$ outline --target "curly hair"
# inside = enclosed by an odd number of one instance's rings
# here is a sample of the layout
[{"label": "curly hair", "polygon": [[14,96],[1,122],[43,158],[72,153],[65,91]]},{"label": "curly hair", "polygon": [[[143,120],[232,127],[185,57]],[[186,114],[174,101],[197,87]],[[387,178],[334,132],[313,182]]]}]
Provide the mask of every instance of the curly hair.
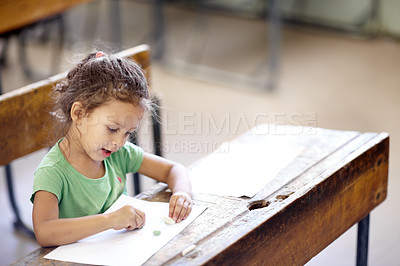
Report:
[{"label": "curly hair", "polygon": [[81,102],[87,114],[107,101],[114,99],[139,105],[146,111],[152,110],[151,99],[147,84],[147,81],[139,65],[128,59],[120,58],[110,55],[101,53],[101,57],[96,57],[96,52],[92,52],[72,69],[68,73],[66,79],[56,85],[53,91],[52,95],[54,102],[54,110],[52,113],[56,120],[56,138],[63,136],[68,132],[72,119],[70,114],[72,106],[74,102]]}]

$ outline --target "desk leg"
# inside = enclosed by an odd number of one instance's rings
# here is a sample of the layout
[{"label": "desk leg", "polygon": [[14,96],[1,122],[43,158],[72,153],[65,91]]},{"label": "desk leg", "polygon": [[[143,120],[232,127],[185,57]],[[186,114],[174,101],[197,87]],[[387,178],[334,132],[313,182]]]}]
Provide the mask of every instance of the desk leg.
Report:
[{"label": "desk leg", "polygon": [[160,100],[156,95],[153,99],[154,105],[154,112],[151,117],[152,118],[153,130],[153,137],[155,148],[155,154],[159,156],[162,156],[162,149],[161,130],[161,126],[159,121],[160,117],[160,107],[159,109],[160,104]]},{"label": "desk leg", "polygon": [[12,180],[12,172],[11,167],[9,164],[5,165],[6,174],[6,178],[8,191],[10,201],[15,217],[14,228],[19,231],[30,237],[35,237],[33,231],[26,226],[23,222],[20,216],[19,208],[18,207],[15,198],[13,185]]},{"label": "desk leg", "polygon": [[267,84],[267,89],[271,91],[275,89],[277,85],[279,77],[280,61],[281,32],[280,4],[278,0],[270,0],[268,3],[269,12],[269,16],[267,16],[268,30],[268,39],[269,49],[268,62],[267,62],[269,74]]},{"label": "desk leg", "polygon": [[357,245],[357,258],[356,265],[359,266],[366,266],[368,261],[368,248],[369,228],[369,213],[366,217],[361,220],[358,224]]},{"label": "desk leg", "polygon": [[[7,57],[8,43],[8,37],[6,37],[1,40],[0,40],[3,44],[2,49],[0,53],[0,64],[1,66],[5,66],[7,61]],[[0,93],[1,95],[1,91]]]},{"label": "desk leg", "polygon": [[164,18],[164,0],[153,0],[153,24],[154,22],[153,31],[154,45],[155,47],[153,55],[154,59],[158,60],[163,59],[165,46],[165,39],[164,41],[165,35],[164,30],[166,21]]},{"label": "desk leg", "polygon": [[119,52],[121,50],[123,45],[122,44],[121,24],[120,5],[119,1],[110,1],[109,4],[110,16],[111,22],[110,20],[111,26],[111,38],[114,46],[118,48]]},{"label": "desk leg", "polygon": [[[136,195],[140,193],[140,179],[139,172],[138,174],[137,172],[133,174],[133,183],[134,195]],[[136,135],[130,139],[130,142],[134,144],[135,145],[137,145],[138,141],[138,139]]]}]

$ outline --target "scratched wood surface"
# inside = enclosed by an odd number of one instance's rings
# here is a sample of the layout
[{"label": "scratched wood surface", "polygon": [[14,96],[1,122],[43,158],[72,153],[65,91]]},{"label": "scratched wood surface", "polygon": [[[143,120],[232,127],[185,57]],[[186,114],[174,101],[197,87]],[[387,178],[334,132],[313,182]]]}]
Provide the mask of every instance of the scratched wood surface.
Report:
[{"label": "scratched wood surface", "polygon": [[[252,198],[240,198],[201,194],[194,194],[194,204],[209,206],[205,212],[147,261],[147,265],[303,265],[366,215],[386,198],[387,192],[389,149],[389,136],[385,133],[362,133],[319,129],[311,133],[306,130],[293,134],[299,127],[282,127],[282,131],[289,130],[284,134],[246,134],[234,140],[244,143],[267,138],[279,139],[284,138],[287,142],[304,146],[304,152],[282,170],[275,179],[264,187]],[[53,249],[41,248],[18,261],[15,265],[76,265],[71,263],[46,260],[42,257]],[[151,189],[137,196],[144,200],[168,202],[170,195],[164,184],[158,184]],[[197,248],[182,258],[181,251],[192,244]],[[260,144],[259,149],[269,148]],[[264,129],[269,125],[263,125]]]},{"label": "scratched wood surface", "polygon": [[[50,113],[52,105],[51,104],[50,93],[53,87],[60,81],[65,78],[67,73],[66,72],[49,78],[49,79],[40,81],[2,95],[0,95],[0,123],[1,127],[0,134],[0,165],[7,164],[13,160],[53,144],[49,142],[51,138],[51,120]],[[116,55],[133,59],[143,68],[147,78],[150,79],[150,48],[146,45],[141,45],[136,47],[122,51]]]},{"label": "scratched wood surface", "polygon": [[17,0],[0,0],[0,34],[5,33],[31,25],[31,24],[47,18],[61,13],[76,5],[87,2],[91,1],[93,0]]}]

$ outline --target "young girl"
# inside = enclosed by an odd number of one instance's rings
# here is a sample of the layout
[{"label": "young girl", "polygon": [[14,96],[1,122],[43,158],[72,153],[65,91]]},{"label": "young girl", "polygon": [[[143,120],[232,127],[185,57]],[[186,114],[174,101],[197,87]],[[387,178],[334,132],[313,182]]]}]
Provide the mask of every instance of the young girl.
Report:
[{"label": "young girl", "polygon": [[68,244],[105,230],[112,228],[118,230],[125,228],[129,230],[142,227],[145,223],[145,210],[140,210],[128,205],[108,214],[103,214],[122,193],[126,193],[125,181],[127,172],[137,172],[153,178],[158,181],[167,183],[172,192],[169,204],[169,216],[179,223],[190,214],[192,206],[190,181],[186,169],[182,166],[151,154],[146,153],[140,148],[127,141],[137,128],[145,112],[152,108],[146,80],[138,65],[131,61],[98,52],[89,55],[68,73],[66,80],[56,86],[54,96],[56,109],[55,115],[63,125],[63,136],[44,158],[35,172],[32,198],[33,206],[33,226],[38,243],[44,247]]}]

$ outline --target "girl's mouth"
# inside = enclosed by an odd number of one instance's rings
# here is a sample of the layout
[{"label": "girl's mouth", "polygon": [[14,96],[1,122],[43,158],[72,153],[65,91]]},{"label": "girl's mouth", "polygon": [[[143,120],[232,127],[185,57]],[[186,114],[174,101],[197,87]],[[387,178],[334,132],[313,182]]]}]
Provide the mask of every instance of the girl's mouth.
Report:
[{"label": "girl's mouth", "polygon": [[110,156],[112,152],[109,150],[102,148],[102,153],[104,157],[109,157]]}]

